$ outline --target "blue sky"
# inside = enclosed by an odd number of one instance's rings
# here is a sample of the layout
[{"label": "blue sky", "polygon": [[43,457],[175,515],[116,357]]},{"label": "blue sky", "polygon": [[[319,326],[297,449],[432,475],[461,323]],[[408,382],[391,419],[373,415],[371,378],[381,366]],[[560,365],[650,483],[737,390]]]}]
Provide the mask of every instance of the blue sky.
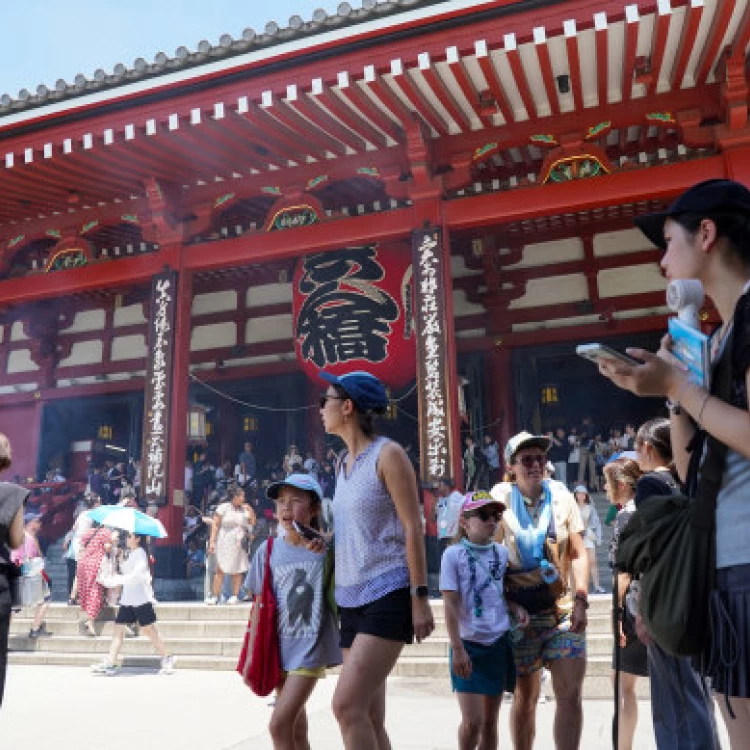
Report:
[{"label": "blue sky", "polygon": [[[314,9],[320,7],[333,15],[339,0],[187,0],[23,0],[19,2],[0,0],[0,27],[4,32],[0,52],[0,92],[16,97],[20,89],[25,88],[32,92],[42,83],[52,88],[60,77],[71,83],[78,72],[92,78],[95,69],[102,68],[109,73],[118,61],[130,67],[137,56],[152,61],[156,53],[162,51],[171,57],[177,47],[183,45],[192,51],[203,38],[215,44],[224,32],[236,38],[249,26],[260,32],[271,19],[284,28],[292,14],[309,21]],[[353,8],[361,7],[359,0],[349,0]]]}]

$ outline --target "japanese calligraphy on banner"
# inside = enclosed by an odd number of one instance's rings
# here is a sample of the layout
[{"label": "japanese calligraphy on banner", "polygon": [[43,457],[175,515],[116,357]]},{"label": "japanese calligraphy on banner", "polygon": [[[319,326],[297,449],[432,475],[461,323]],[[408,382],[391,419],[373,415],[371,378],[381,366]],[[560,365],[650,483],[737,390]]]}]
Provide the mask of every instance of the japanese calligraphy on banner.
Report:
[{"label": "japanese calligraphy on banner", "polygon": [[444,250],[442,244],[442,233],[440,229],[414,231],[413,236],[413,256],[417,345],[417,375],[420,417],[419,421],[422,480],[426,482],[437,482],[443,477],[453,477],[450,418],[446,373],[448,352],[445,328],[444,285]]},{"label": "japanese calligraphy on banner", "polygon": [[164,504],[167,499],[167,477],[169,454],[169,422],[174,336],[175,299],[177,290],[177,273],[172,271],[167,271],[153,277],[151,297],[149,327],[149,364],[145,393],[142,462],[142,490],[145,497]]},{"label": "japanese calligraphy on banner", "polygon": [[395,389],[413,381],[415,364],[415,340],[413,322],[413,273],[408,245],[354,247],[309,255],[299,261],[295,273],[293,287],[293,304],[296,354],[307,375],[319,383],[318,373],[322,368],[336,375],[355,370],[367,370]]}]

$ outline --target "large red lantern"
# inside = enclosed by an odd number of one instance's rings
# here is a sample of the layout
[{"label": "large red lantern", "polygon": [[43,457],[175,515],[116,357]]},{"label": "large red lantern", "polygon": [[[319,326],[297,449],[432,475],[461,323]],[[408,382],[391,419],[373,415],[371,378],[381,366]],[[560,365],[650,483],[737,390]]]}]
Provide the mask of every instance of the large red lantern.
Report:
[{"label": "large red lantern", "polygon": [[392,388],[400,388],[414,379],[416,364],[411,255],[408,247],[401,245],[370,245],[312,254],[298,261],[293,282],[293,300],[295,351],[306,374],[317,381],[321,368],[337,375],[354,370],[367,370]]}]

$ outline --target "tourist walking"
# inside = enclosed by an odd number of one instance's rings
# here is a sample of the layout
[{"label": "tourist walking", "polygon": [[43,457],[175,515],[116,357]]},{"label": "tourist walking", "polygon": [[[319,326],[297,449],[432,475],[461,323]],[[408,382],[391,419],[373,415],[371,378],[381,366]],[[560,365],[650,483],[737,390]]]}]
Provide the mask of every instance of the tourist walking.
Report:
[{"label": "tourist walking", "polygon": [[[637,610],[637,582],[633,582],[627,573],[617,573],[612,581],[617,590],[618,607],[614,621],[618,624],[613,634],[619,641],[620,652],[619,667],[618,750],[632,750],[634,736],[638,718],[638,704],[636,692],[638,678],[648,676],[648,660],[646,647],[637,636],[635,626],[635,617]],[[604,468],[606,493],[613,507],[622,506],[615,519],[609,552],[610,567],[614,569],[620,535],[627,525],[636,508],[635,497],[637,483],[642,474],[637,462],[628,458],[618,458],[608,463]],[[618,668],[613,655],[613,671]]]},{"label": "tourist walking", "polygon": [[563,427],[558,427],[553,432],[547,433],[550,440],[550,448],[547,456],[554,466],[554,478],[558,481],[567,486],[568,480],[568,458],[571,451],[566,432]]},{"label": "tourist walking", "polygon": [[437,527],[439,546],[439,553],[441,557],[458,532],[459,528],[459,521],[465,496],[456,489],[455,482],[450,478],[444,478],[439,482],[437,490],[438,498],[434,506],[434,521]]},{"label": "tourist walking", "polygon": [[206,604],[217,604],[219,599],[225,574],[231,576],[231,595],[226,603],[232,605],[237,603],[242,580],[249,567],[248,553],[250,536],[256,523],[254,511],[246,502],[245,492],[243,488],[238,486],[230,491],[229,501],[220,504],[214,511],[208,547],[209,556],[215,554],[217,566],[214,574],[212,594],[206,598]]},{"label": "tourist walking", "polygon": [[601,594],[605,593],[605,589],[600,586],[599,573],[597,559],[597,548],[602,542],[602,534],[601,523],[596,508],[593,503],[590,494],[585,485],[577,485],[574,490],[574,494],[584,527],[583,536],[584,544],[589,562],[590,579],[593,585],[594,593]]},{"label": "tourist walking", "polygon": [[52,598],[48,579],[44,570],[44,556],[38,541],[38,535],[42,525],[40,515],[35,513],[25,513],[24,518],[24,537],[22,545],[13,551],[11,555],[11,561],[22,568],[22,606],[35,608],[31,628],[28,635],[30,639],[52,635],[46,627],[45,616]]},{"label": "tourist walking", "polygon": [[95,523],[93,528],[83,534],[81,541],[77,569],[78,599],[82,614],[81,628],[85,634],[93,637],[97,636],[94,623],[105,602],[106,591],[98,579],[103,559],[112,550],[113,532]]},{"label": "tourist walking", "polygon": [[580,462],[580,439],[578,435],[576,427],[571,427],[568,437],[569,452],[567,462],[567,471],[568,487],[572,486],[576,483]]},{"label": "tourist walking", "polygon": [[450,672],[452,688],[457,694],[461,715],[458,737],[458,750],[493,750],[498,747],[497,726],[504,692],[515,690],[516,672],[510,633],[513,627],[524,628],[529,624],[529,616],[525,609],[516,603],[506,601],[503,591],[505,573],[508,563],[508,549],[493,540],[504,506],[484,490],[466,494],[461,507],[455,543],[446,549],[441,562],[440,587],[444,602],[446,627],[450,641]]},{"label": "tourist walking", "polygon": [[[13,601],[12,591],[17,585],[20,572],[11,560],[11,550],[20,547],[24,541],[23,516],[23,507],[30,491],[15,484],[0,482],[0,707],[3,701],[7,664],[8,639]],[[0,434],[0,473],[6,471],[12,465],[12,452],[10,443],[5,435]]]},{"label": "tourist walking", "polygon": [[117,661],[127,629],[136,624],[140,627],[141,632],[148,636],[161,658],[160,674],[172,674],[174,667],[174,659],[164,644],[156,626],[157,617],[153,605],[154,599],[146,537],[133,533],[127,533],[126,540],[127,557],[118,564],[120,572],[101,577],[103,585],[110,589],[122,587],[119,606],[115,621],[114,633],[109,652],[106,660],[92,667],[92,673],[106,675],[114,675],[117,671]]},{"label": "tourist walking", "polygon": [[[506,576],[506,597],[523,604],[530,614],[530,625],[523,630],[514,650],[517,673],[517,683],[511,717],[511,729],[516,750],[529,750],[533,747],[536,730],[536,709],[540,691],[542,669],[547,666],[551,673],[556,706],[553,732],[556,750],[575,750],[579,745],[582,728],[582,687],[586,666],[586,638],[588,599],[589,566],[583,540],[583,525],[578,507],[571,493],[561,483],[544,480],[543,475],[550,443],[549,438],[521,432],[509,440],[504,452],[509,481],[498,484],[491,491],[492,496],[506,507],[496,536],[509,550],[509,564]],[[566,588],[571,565],[575,589],[572,596]]]},{"label": "tourist walking", "polygon": [[435,627],[428,599],[427,575],[421,513],[414,470],[404,450],[396,443],[375,433],[373,419],[384,412],[389,402],[384,385],[367,372],[353,372],[337,377],[325,372],[320,373],[329,386],[320,401],[320,412],[325,432],[342,438],[346,447],[338,466],[334,501],[336,597],[341,619],[341,645],[344,650],[344,663],[332,701],[346,750],[373,750],[391,747],[385,728],[385,681],[405,644],[425,639]]},{"label": "tourist walking", "polygon": [[500,449],[498,443],[491,434],[484,435],[484,444],[482,449],[488,470],[488,478],[486,488],[490,487],[501,480],[500,467]]},{"label": "tourist walking", "polygon": [[322,503],[322,490],[313,475],[296,473],[268,486],[267,495],[275,504],[279,527],[285,532],[276,539],[263,542],[255,553],[245,584],[249,593],[260,596],[263,589],[268,547],[272,543],[269,565],[274,595],[278,605],[278,625],[282,676],[269,726],[275,750],[292,750],[310,747],[305,706],[319,679],[325,678],[326,668],[339,665],[342,661],[336,617],[328,602],[325,573],[327,550],[323,544],[313,545],[298,532],[299,524],[308,529],[318,530]]},{"label": "tourist walking", "polygon": [[[730,180],[709,180],[691,187],[663,213],[640,217],[635,221],[650,240],[666,251],[660,263],[669,280],[697,279],[701,281],[722,322],[712,341],[712,357],[715,362],[731,340],[731,398],[727,402],[687,379],[689,375],[671,359],[672,340],[665,336],[658,357],[638,349],[631,352],[645,364],[635,367],[604,367],[600,369],[617,384],[639,395],[666,396],[674,406],[671,418],[676,471],[685,482],[697,425],[702,429],[694,455],[704,457],[701,447],[707,434],[728,448],[716,510],[716,588],[713,595],[711,682],[727,727],[733,750],[750,746],[750,603],[750,556],[747,488],[750,481],[750,421],[748,417],[748,384],[750,375],[750,193],[744,185]],[[738,643],[739,649],[727,651],[727,643]]]},{"label": "tourist walking", "polygon": [[465,447],[463,458],[464,477],[467,490],[470,491],[481,487],[486,488],[489,480],[487,463],[483,452],[476,444],[473,435],[466,435],[464,439]]}]

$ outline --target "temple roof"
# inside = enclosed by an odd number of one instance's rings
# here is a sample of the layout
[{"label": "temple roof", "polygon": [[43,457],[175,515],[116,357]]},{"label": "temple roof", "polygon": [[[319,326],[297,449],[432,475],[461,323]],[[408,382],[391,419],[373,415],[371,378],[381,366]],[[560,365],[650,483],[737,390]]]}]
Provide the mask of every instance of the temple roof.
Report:
[{"label": "temple roof", "polygon": [[33,93],[24,87],[15,97],[7,93],[0,96],[0,122],[11,114],[74,98],[172,74],[176,72],[200,68],[214,62],[252,55],[268,56],[280,46],[295,41],[297,48],[325,33],[343,30],[394,15],[438,5],[466,6],[468,3],[454,0],[361,0],[361,8],[355,8],[348,2],[339,2],[336,12],[331,14],[321,8],[314,10],[310,19],[306,20],[298,15],[292,15],[285,26],[271,19],[262,30],[245,28],[237,39],[227,32],[219,38],[218,45],[202,39],[193,51],[184,46],[179,46],[171,56],[160,50],[150,62],[140,56],[129,66],[124,63],[115,64],[111,72],[98,68],[91,77],[79,72],[71,83],[59,78],[52,87],[41,83]]}]

